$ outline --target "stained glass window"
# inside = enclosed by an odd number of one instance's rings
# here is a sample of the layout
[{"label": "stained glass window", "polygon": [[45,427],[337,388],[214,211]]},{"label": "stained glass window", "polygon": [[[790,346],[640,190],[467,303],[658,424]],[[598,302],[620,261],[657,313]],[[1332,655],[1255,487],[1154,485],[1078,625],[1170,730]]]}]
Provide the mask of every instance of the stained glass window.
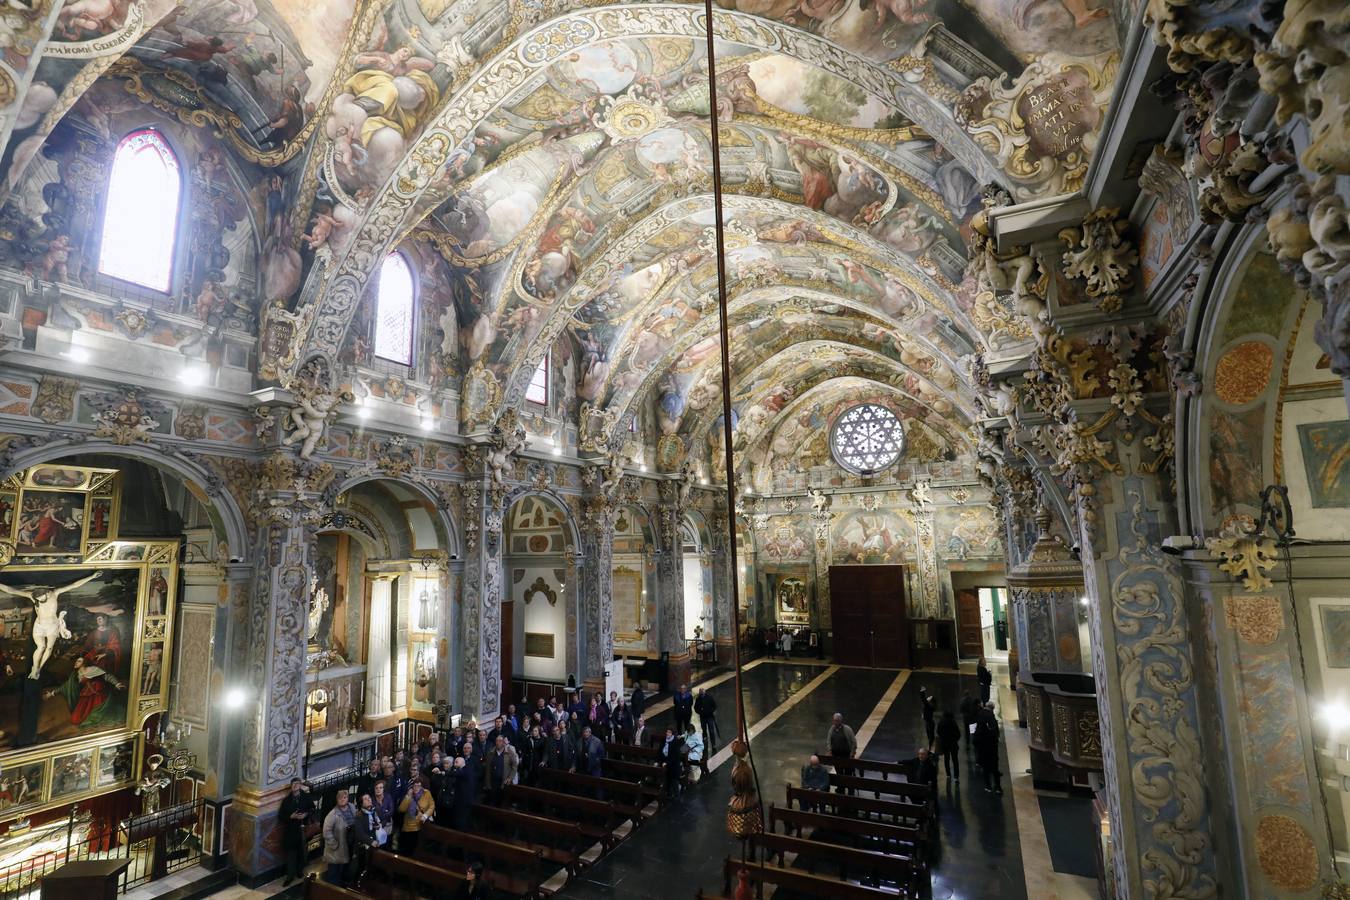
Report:
[{"label": "stained glass window", "polygon": [[387,256],[381,267],[378,284],[374,346],[375,356],[404,365],[412,366],[412,358],[415,292],[412,273],[405,257],[397,251]]},{"label": "stained glass window", "polygon": [[545,405],[548,403],[548,391],[549,385],[548,370],[551,354],[546,354],[535,369],[525,395],[525,399],[529,402]]},{"label": "stained glass window", "polygon": [[832,451],[837,462],[846,469],[858,474],[873,474],[893,465],[901,456],[904,446],[904,433],[900,422],[890,410],[877,404],[865,403],[846,410],[835,423],[831,436]]},{"label": "stained glass window", "polygon": [[162,292],[169,292],[173,261],[181,188],[180,167],[174,154],[159,132],[147,129],[131,133],[122,140],[115,154],[108,187],[98,270],[107,275]]}]

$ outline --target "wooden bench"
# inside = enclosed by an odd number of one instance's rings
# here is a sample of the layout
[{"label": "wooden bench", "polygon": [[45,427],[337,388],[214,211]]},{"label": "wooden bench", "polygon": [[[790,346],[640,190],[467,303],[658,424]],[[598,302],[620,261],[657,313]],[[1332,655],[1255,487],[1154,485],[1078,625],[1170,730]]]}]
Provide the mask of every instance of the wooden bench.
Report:
[{"label": "wooden bench", "polygon": [[663,766],[607,758],[602,761],[602,773],[657,787],[664,784],[665,771]]},{"label": "wooden bench", "polygon": [[776,829],[779,822],[783,824],[785,834],[791,832],[800,837],[805,829],[816,829],[810,838],[818,841],[823,839],[823,835],[846,835],[876,842],[883,847],[898,844],[910,850],[917,856],[923,856],[928,846],[928,830],[913,825],[891,824],[850,817],[785,808],[779,808],[772,804],[769,808],[770,830]]},{"label": "wooden bench", "polygon": [[[657,765],[664,766],[664,760],[659,747],[646,747],[617,743],[609,743],[605,745],[609,758],[617,757],[640,761],[645,760]],[[709,773],[707,766],[707,754],[705,749],[704,758],[697,761],[687,761],[689,765],[699,769],[705,778]]]},{"label": "wooden bench", "polygon": [[596,792],[615,803],[616,808],[631,818],[635,825],[641,825],[648,816],[643,810],[650,802],[662,799],[660,791],[644,783],[621,780],[564,771],[544,769],[539,771],[539,782],[551,783],[565,789],[583,789]]},{"label": "wooden bench", "polygon": [[513,805],[521,805],[531,809],[542,808],[557,813],[560,817],[573,822],[575,827],[582,829],[590,836],[594,836],[609,848],[617,844],[620,838],[616,831],[627,817],[620,813],[611,802],[575,796],[558,792],[518,785],[510,785],[505,792],[506,801]]},{"label": "wooden bench", "polygon": [[362,894],[318,880],[315,874],[311,873],[305,877],[303,896],[308,900],[366,900]]},{"label": "wooden bench", "polygon": [[827,754],[817,754],[824,765],[833,767],[839,774],[844,774],[844,770],[851,770],[861,773],[874,772],[885,778],[889,776],[895,776],[907,778],[912,774],[911,768],[907,764],[860,757],[851,758],[831,756]]},{"label": "wooden bench", "polygon": [[[767,832],[751,836],[751,842],[762,849],[768,857],[776,855],[780,866],[787,865],[786,854],[795,855],[794,865],[800,866],[803,861],[823,860],[837,865],[839,879],[867,880],[892,882],[907,898],[920,896],[920,888],[927,885],[929,876],[926,867],[920,859],[914,856],[887,853]],[[807,871],[814,873],[816,868],[808,862]]]},{"label": "wooden bench", "polygon": [[927,804],[932,801],[932,790],[929,784],[903,782],[838,774],[831,774],[828,779],[831,786],[868,793],[893,795],[905,798],[908,803]]},{"label": "wooden bench", "polygon": [[487,806],[474,806],[475,823],[501,836],[506,836],[525,843],[533,849],[539,850],[547,860],[563,867],[571,874],[575,874],[598,859],[602,846],[597,838],[588,836],[573,823],[509,809]]},{"label": "wooden bench", "polygon": [[909,821],[925,826],[931,818],[931,807],[926,803],[881,800],[825,791],[817,791],[794,787],[789,784],[786,789],[788,806],[818,806],[832,810],[837,814],[853,814],[874,815],[894,821]]},{"label": "wooden bench", "polygon": [[754,885],[770,885],[785,889],[793,893],[835,900],[872,900],[902,896],[898,890],[868,887],[844,881],[810,874],[801,870],[773,865],[738,861],[728,857],[724,861],[724,893],[730,893],[738,878],[738,873],[743,870],[747,872],[749,882]]},{"label": "wooden bench", "polygon": [[454,830],[428,823],[422,826],[417,858],[440,865],[440,859],[460,861],[462,870],[472,857],[481,857],[484,862],[484,878],[491,887],[507,894],[532,897],[542,895],[541,887],[546,879],[543,869],[542,854],[537,851],[468,832]]},{"label": "wooden bench", "polygon": [[362,891],[381,900],[403,900],[407,898],[429,898],[436,900],[455,897],[465,879],[463,872],[449,869],[421,860],[383,850],[375,850],[371,852],[370,864]]}]

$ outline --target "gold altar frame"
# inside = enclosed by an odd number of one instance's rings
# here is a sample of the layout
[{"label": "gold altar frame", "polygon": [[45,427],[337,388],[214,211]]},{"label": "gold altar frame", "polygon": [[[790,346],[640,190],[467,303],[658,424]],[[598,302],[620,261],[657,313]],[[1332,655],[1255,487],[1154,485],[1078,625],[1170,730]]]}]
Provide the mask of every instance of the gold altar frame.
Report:
[{"label": "gold altar frame", "polygon": [[[109,571],[136,571],[137,579],[134,631],[125,638],[133,645],[127,685],[127,715],[121,727],[90,734],[67,737],[33,746],[0,752],[0,769],[7,774],[35,764],[42,765],[42,783],[39,801],[0,810],[1,822],[97,796],[135,784],[140,775],[144,736],[141,729],[148,717],[167,710],[178,584],[178,562],[181,540],[88,541],[84,557],[0,566],[5,575],[97,569]],[[92,750],[88,788],[54,795],[55,761],[86,750]],[[103,784],[97,783],[102,754],[129,740],[135,742],[130,777]],[[160,647],[160,668],[155,692],[142,691],[145,680],[144,663],[150,649]],[[152,573],[157,572],[165,581],[161,607],[152,615],[149,606]]]},{"label": "gold altar frame", "polygon": [[[78,560],[89,552],[90,544],[117,539],[121,500],[120,470],[56,464],[43,464],[15,473],[0,483],[0,515],[8,515],[9,522],[0,521],[0,564],[17,563],[38,563],[59,560]],[[31,502],[47,495],[54,497],[68,496],[63,502],[78,505],[81,518],[78,548],[53,550],[26,549],[20,539],[25,511]],[[90,534],[95,506],[101,509],[106,523],[100,532]]]}]

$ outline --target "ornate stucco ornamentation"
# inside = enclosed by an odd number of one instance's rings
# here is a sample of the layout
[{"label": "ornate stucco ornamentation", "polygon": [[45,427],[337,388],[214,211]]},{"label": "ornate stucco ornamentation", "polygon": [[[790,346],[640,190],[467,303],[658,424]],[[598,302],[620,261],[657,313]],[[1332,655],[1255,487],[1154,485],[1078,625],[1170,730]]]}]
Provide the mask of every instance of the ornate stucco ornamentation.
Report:
[{"label": "ornate stucco ornamentation", "polygon": [[1153,38],[1158,45],[1167,48],[1169,65],[1176,73],[1189,72],[1199,64],[1225,61],[1238,64],[1252,56],[1253,46],[1251,38],[1239,27],[1233,27],[1231,21],[1209,27],[1203,18],[1207,4],[1196,0],[1148,0],[1144,23],[1153,29]]},{"label": "ornate stucco ornamentation", "polygon": [[283,380],[296,366],[305,337],[314,319],[316,307],[312,305],[303,306],[294,313],[287,310],[284,299],[276,298],[264,308],[259,333],[259,353],[258,374],[260,378]]},{"label": "ornate stucco ornamentation", "polygon": [[79,382],[73,379],[48,374],[41,377],[32,409],[32,415],[44,422],[52,425],[68,421],[74,413],[74,401]]},{"label": "ornate stucco ornamentation", "polygon": [[291,409],[282,427],[289,433],[281,440],[286,447],[300,440],[299,456],[306,461],[312,457],[324,436],[330,422],[336,418],[340,404],[355,399],[349,391],[333,389],[321,383],[309,383],[297,380],[291,384],[297,405]]},{"label": "ornate stucco ornamentation", "polygon": [[498,490],[503,489],[508,475],[514,477],[513,457],[526,443],[526,431],[520,423],[514,410],[507,410],[494,426],[489,441],[485,462],[493,487]]},{"label": "ornate stucco ornamentation", "polygon": [[579,450],[584,453],[606,453],[609,448],[609,436],[617,422],[617,415],[614,410],[593,405],[586,401],[582,405],[579,415]]},{"label": "ornate stucco ornamentation", "polygon": [[120,330],[128,337],[133,340],[139,339],[155,326],[157,320],[152,311],[130,308],[124,308],[113,317]]},{"label": "ornate stucco ornamentation", "polygon": [[1119,218],[1119,208],[1100,208],[1087,215],[1080,227],[1060,230],[1059,237],[1069,248],[1062,256],[1064,275],[1084,281],[1088,295],[1103,312],[1114,313],[1122,307],[1126,294],[1134,285],[1134,273],[1138,264],[1138,252],[1126,236],[1129,229],[1129,221]]},{"label": "ornate stucco ornamentation", "polygon": [[206,416],[209,409],[205,404],[186,402],[181,405],[174,421],[174,431],[178,436],[191,440],[199,440],[206,437]]},{"label": "ornate stucco ornamentation", "polygon": [[1246,522],[1239,518],[1226,523],[1217,537],[1206,539],[1205,544],[1207,549],[1221,557],[1220,569],[1240,579],[1245,590],[1255,593],[1269,588],[1273,583],[1264,573],[1275,566],[1276,562],[1274,541],[1266,537],[1252,534],[1248,531]]},{"label": "ornate stucco ornamentation", "polygon": [[1332,0],[1289,0],[1282,7],[1283,18],[1268,48],[1254,55],[1262,90],[1278,98],[1276,120],[1284,125],[1297,113],[1308,121],[1310,141],[1299,159],[1309,172],[1350,174],[1350,126],[1344,113],[1350,100],[1350,5]]},{"label": "ornate stucco ornamentation", "polygon": [[461,423],[466,432],[474,431],[491,420],[492,416],[501,402],[502,392],[498,380],[480,359],[473,364],[465,375],[462,392],[461,405]]},{"label": "ornate stucco ornamentation", "polygon": [[1224,610],[1227,623],[1245,642],[1254,646],[1268,646],[1274,643],[1281,633],[1284,623],[1281,601],[1278,597],[1262,595],[1232,595],[1224,597]]},{"label": "ornate stucco ornamentation", "polygon": [[120,393],[97,395],[89,400],[97,410],[92,417],[96,427],[95,436],[108,439],[119,446],[148,441],[152,432],[160,426],[160,420],[155,416],[162,416],[167,410],[164,404],[148,399],[141,388],[126,388]]},{"label": "ornate stucco ornamentation", "polygon": [[0,567],[7,566],[14,558],[16,549],[14,544],[9,541],[0,541]]}]

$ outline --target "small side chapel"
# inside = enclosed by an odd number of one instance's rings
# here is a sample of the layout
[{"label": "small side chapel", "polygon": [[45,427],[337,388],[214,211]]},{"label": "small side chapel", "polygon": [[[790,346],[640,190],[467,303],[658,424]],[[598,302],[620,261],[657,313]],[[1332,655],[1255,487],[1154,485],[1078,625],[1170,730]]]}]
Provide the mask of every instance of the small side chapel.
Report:
[{"label": "small side chapel", "polygon": [[1346,900],[1350,869],[1350,5],[1306,0],[730,0],[615,4],[566,0],[16,0],[0,7],[0,896],[480,896],[601,898],[754,896]]}]

